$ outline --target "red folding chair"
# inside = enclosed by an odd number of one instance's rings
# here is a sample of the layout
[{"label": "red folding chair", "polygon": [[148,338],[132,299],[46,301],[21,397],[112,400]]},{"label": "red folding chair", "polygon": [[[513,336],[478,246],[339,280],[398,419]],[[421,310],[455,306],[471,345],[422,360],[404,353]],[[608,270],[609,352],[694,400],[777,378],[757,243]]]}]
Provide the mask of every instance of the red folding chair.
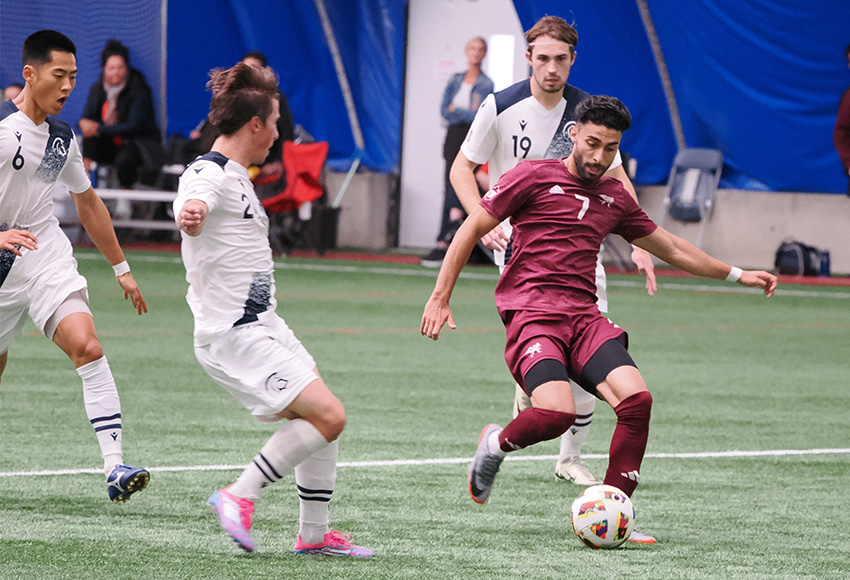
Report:
[{"label": "red folding chair", "polygon": [[262,200],[262,204],[268,212],[281,213],[291,212],[298,209],[303,203],[315,201],[323,194],[324,190],[320,180],[327,156],[328,150],[328,142],[302,143],[297,144],[287,140],[283,145],[283,162],[287,183],[284,191]]}]

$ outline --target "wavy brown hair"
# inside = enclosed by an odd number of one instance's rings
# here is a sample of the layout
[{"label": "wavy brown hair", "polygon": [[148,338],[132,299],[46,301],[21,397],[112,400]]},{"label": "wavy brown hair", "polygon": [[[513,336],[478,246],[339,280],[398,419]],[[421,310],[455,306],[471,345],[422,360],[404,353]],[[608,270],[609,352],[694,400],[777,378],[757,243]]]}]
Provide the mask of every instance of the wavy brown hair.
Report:
[{"label": "wavy brown hair", "polygon": [[206,88],[212,92],[210,107],[209,120],[223,135],[233,135],[254,117],[259,117],[264,123],[272,111],[272,99],[276,98],[279,92],[277,78],[269,68],[255,68],[243,63],[239,63],[228,69],[215,69],[210,72],[210,78]]},{"label": "wavy brown hair", "polygon": [[528,52],[533,53],[533,43],[538,37],[546,35],[571,45],[570,52],[574,54],[578,41],[578,34],[574,27],[561,18],[556,16],[544,16],[530,29],[525,34],[525,38],[528,44]]}]

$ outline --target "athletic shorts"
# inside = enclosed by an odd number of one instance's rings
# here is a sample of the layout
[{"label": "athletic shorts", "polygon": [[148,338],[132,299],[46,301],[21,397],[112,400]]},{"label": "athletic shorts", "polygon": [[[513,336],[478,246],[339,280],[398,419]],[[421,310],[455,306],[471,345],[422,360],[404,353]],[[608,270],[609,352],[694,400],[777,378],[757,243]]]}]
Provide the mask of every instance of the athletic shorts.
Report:
[{"label": "athletic shorts", "polygon": [[24,250],[22,256],[16,258],[7,277],[0,288],[0,353],[6,352],[13,341],[20,333],[28,314],[39,331],[44,333],[46,323],[68,296],[77,291],[83,291],[87,300],[87,284],[85,278],[79,274],[70,243],[60,230],[58,237],[47,234],[39,236],[39,249],[32,251]]},{"label": "athletic shorts", "polygon": [[194,347],[196,357],[206,372],[220,385],[237,399],[258,420],[268,422],[276,420],[275,416],[285,409],[309,384],[319,378],[314,370],[316,366],[313,358],[282,319],[276,315],[264,321],[253,322],[233,327],[225,334],[208,345]]},{"label": "athletic shorts", "polygon": [[506,328],[506,341],[505,360],[515,380],[524,388],[524,378],[529,369],[542,359],[555,359],[565,364],[569,377],[591,392],[595,392],[596,385],[581,385],[582,368],[605,342],[612,339],[619,339],[627,346],[628,334],[598,312],[590,309],[582,313],[569,315],[555,312],[507,311],[501,314]]}]

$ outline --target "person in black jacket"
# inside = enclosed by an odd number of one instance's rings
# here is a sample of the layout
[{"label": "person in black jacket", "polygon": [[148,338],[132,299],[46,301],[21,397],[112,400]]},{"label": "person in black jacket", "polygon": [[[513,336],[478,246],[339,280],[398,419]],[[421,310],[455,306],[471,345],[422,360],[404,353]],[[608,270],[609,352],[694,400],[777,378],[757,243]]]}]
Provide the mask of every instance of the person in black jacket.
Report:
[{"label": "person in black jacket", "polygon": [[163,162],[164,152],[160,130],[157,122],[152,93],[142,73],[129,65],[129,50],[119,40],[109,39],[101,54],[102,72],[97,82],[91,87],[79,125],[83,135],[83,157],[88,171],[93,160],[99,164],[114,165],[121,188],[132,188],[137,180],[150,181],[157,176]]}]

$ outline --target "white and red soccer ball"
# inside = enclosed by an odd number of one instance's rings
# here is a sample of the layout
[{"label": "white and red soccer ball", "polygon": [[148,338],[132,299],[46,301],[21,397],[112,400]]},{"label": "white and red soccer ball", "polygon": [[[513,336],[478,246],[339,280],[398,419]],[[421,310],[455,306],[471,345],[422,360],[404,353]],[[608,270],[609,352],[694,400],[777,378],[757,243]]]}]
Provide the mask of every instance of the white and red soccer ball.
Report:
[{"label": "white and red soccer ball", "polygon": [[614,486],[604,485],[590,486],[574,500],[571,510],[571,520],[575,534],[586,545],[595,549],[615,549],[625,542],[631,533],[634,525],[635,513],[632,502],[624,492]]}]

